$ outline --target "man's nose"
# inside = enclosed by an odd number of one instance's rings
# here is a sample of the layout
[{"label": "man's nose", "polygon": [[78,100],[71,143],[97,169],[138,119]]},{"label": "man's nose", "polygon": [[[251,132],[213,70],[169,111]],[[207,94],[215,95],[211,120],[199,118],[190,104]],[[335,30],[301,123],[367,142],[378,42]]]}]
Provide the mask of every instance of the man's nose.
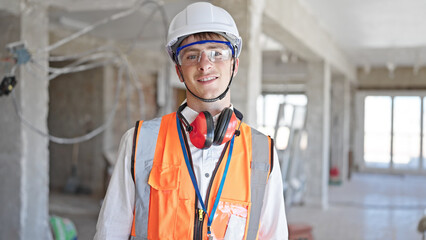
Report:
[{"label": "man's nose", "polygon": [[209,59],[206,52],[204,51],[202,51],[199,57],[198,65],[199,70],[204,71],[208,70],[212,68],[212,63]]}]

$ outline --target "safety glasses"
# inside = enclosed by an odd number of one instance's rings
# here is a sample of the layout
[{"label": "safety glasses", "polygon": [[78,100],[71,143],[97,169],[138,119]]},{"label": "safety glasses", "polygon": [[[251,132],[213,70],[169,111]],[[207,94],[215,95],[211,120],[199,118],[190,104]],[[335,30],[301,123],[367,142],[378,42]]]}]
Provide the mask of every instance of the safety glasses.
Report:
[{"label": "safety glasses", "polygon": [[176,53],[179,66],[180,65],[188,66],[189,65],[193,65],[198,64],[200,60],[203,53],[205,53],[210,62],[214,63],[224,61],[231,59],[234,54],[234,50],[230,42],[213,40],[202,40],[204,41],[199,41],[188,44],[177,48]]}]

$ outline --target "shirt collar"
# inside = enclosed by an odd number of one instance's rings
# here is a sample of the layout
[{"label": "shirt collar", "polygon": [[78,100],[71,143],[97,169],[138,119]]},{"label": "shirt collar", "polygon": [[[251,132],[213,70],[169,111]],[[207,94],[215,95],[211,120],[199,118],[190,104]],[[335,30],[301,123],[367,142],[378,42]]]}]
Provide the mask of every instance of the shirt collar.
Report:
[{"label": "shirt collar", "polygon": [[[188,122],[190,125],[193,122],[198,115],[200,113],[187,106],[181,112],[184,117]],[[213,116],[213,120],[216,125],[216,123],[218,118],[220,114],[220,113]],[[233,106],[231,103],[230,107],[233,111]]]}]

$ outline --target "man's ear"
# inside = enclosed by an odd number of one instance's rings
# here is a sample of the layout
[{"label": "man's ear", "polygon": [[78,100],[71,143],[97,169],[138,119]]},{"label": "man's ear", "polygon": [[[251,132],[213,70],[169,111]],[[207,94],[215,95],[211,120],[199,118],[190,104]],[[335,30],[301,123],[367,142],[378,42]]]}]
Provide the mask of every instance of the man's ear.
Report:
[{"label": "man's ear", "polygon": [[[233,77],[235,77],[238,71],[239,63],[239,58],[235,58],[234,60],[235,62],[235,67]],[[232,66],[231,67],[232,69]]]},{"label": "man's ear", "polygon": [[181,74],[181,72],[178,65],[176,63],[175,66],[176,74],[178,75],[180,82],[184,82],[183,77]]}]

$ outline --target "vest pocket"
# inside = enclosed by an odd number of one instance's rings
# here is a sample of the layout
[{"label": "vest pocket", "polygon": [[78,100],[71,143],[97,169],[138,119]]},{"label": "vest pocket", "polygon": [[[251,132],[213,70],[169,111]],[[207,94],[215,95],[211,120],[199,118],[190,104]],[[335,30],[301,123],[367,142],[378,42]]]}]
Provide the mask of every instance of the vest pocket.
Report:
[{"label": "vest pocket", "polygon": [[178,192],[179,174],[180,168],[175,166],[159,166],[154,164],[147,183],[151,186],[148,227],[148,239],[173,239],[173,231],[169,231],[176,225],[177,214],[177,210],[179,206]]},{"label": "vest pocket", "polygon": [[179,176],[179,172],[180,168],[175,166],[161,166],[153,165],[148,181],[148,184],[153,188],[159,190],[175,190],[178,188]]},{"label": "vest pocket", "polygon": [[238,240],[243,239],[247,228],[247,220],[250,204],[251,203],[240,201],[223,199],[221,198],[218,205],[212,225],[212,234],[214,235],[214,239],[234,240]]}]

